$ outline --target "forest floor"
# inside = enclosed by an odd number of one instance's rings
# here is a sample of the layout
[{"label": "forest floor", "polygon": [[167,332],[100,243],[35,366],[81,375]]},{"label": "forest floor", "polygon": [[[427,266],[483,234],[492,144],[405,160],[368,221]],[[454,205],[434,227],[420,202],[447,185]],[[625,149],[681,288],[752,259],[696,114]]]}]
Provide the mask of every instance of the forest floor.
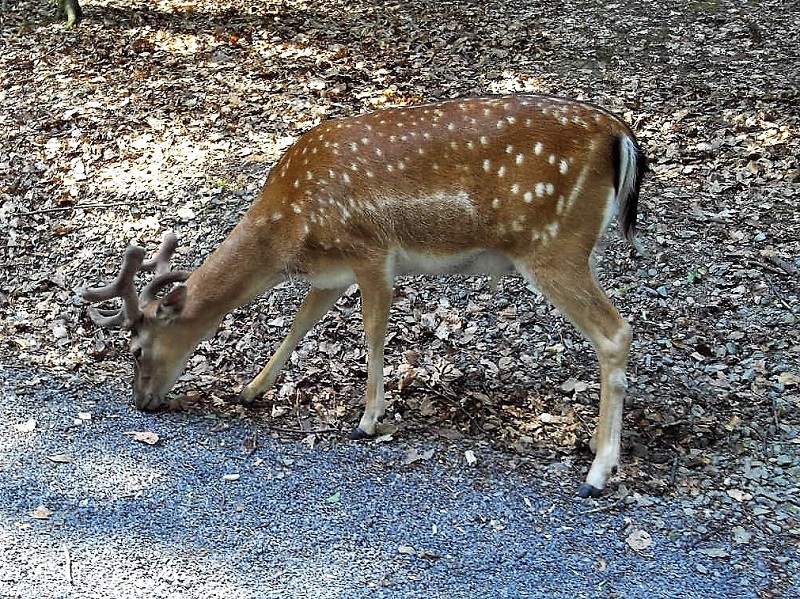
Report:
[{"label": "forest floor", "polygon": [[[391,106],[488,93],[549,93],[590,101],[614,111],[631,124],[651,162],[643,188],[639,230],[649,257],[635,257],[614,232],[598,262],[599,277],[635,330],[624,423],[622,467],[606,493],[614,500],[645,496],[671,497],[708,517],[708,536],[729,535],[771,560],[776,595],[797,570],[800,535],[800,94],[800,13],[795,2],[661,1],[611,4],[587,0],[554,3],[525,0],[473,1],[263,0],[84,2],[84,22],[67,32],[47,3],[22,0],[0,17],[0,362],[83,377],[89,386],[116,388],[132,375],[122,334],[94,327],[74,289],[112,276],[129,241],[154,249],[165,229],[180,235],[179,266],[194,268],[215,248],[247,208],[282,151],[320,120]],[[599,386],[596,359],[588,343],[543,300],[526,290],[521,280],[507,276],[495,293],[482,278],[398,279],[386,355],[389,406],[384,439],[436,436],[493,445],[523,467],[542,468],[553,462],[589,465],[588,441],[597,416]],[[276,386],[254,410],[230,405],[224,399],[255,375],[286,332],[306,287],[292,281],[228,316],[214,340],[202,343],[176,388],[184,410],[258,423],[271,434],[318,440],[357,423],[367,373],[357,290],[349,292],[299,346]]]}]

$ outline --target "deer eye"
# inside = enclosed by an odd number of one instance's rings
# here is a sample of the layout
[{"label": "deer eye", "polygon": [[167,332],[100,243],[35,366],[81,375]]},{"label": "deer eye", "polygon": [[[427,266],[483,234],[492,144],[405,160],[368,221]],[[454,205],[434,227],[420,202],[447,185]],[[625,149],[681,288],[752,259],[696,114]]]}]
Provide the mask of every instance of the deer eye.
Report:
[{"label": "deer eye", "polygon": [[134,360],[139,361],[142,357],[143,353],[143,349],[140,347],[135,347],[131,352],[134,359]]}]

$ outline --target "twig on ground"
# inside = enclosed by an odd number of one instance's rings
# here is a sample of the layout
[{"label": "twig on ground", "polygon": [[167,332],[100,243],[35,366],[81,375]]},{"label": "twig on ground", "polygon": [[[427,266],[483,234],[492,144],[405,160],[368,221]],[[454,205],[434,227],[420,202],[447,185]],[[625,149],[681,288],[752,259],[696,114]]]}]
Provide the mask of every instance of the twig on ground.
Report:
[{"label": "twig on ground", "polygon": [[79,204],[70,206],[47,208],[37,210],[18,212],[13,213],[12,216],[28,216],[59,212],[67,212],[82,209],[101,209],[124,206],[130,206],[131,202],[118,202],[116,203],[94,204]]},{"label": "twig on ground", "polygon": [[335,428],[330,428],[310,429],[306,430],[301,428],[292,428],[284,427],[268,426],[269,430],[274,431],[292,434],[300,434],[304,435],[315,434],[339,433],[343,432],[339,429]]},{"label": "twig on ground", "polygon": [[70,553],[68,545],[64,545],[63,549],[65,560],[65,574],[67,581],[70,586],[73,586],[72,562]]},{"label": "twig on ground", "polygon": [[612,503],[601,506],[588,510],[582,511],[580,515],[585,515],[597,513],[606,511],[610,511],[618,506],[624,501],[625,497],[621,497]]}]

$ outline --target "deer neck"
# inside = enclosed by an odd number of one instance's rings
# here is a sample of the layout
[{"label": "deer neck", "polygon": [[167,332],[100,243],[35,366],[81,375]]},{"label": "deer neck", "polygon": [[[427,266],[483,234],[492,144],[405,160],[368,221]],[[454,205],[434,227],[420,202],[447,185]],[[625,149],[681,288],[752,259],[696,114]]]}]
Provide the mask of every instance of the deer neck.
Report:
[{"label": "deer neck", "polygon": [[285,279],[284,271],[276,262],[269,244],[263,240],[263,232],[254,231],[248,219],[243,219],[225,240],[187,280],[188,298],[185,315],[187,319],[201,324],[212,333],[227,313],[249,302],[262,293]]}]

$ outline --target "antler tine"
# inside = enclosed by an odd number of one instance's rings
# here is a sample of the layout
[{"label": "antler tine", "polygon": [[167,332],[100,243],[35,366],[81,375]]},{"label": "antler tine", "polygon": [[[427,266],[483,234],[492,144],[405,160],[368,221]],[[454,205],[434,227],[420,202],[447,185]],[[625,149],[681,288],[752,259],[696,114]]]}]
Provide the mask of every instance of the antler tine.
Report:
[{"label": "antler tine", "polygon": [[123,308],[115,309],[103,309],[92,307],[88,307],[87,312],[94,323],[103,328],[110,328],[124,325],[126,320],[126,313]]},{"label": "antler tine", "polygon": [[134,285],[135,274],[140,270],[145,254],[143,249],[134,245],[130,245],[125,252],[122,265],[119,273],[113,282],[101,287],[84,287],[79,290],[80,296],[85,300],[91,302],[99,302],[120,296],[123,301],[123,306],[119,310],[90,308],[88,312],[93,321],[101,327],[108,327],[126,324],[134,322],[140,313],[138,297]]},{"label": "antler tine", "polygon": [[178,246],[177,236],[172,232],[168,232],[164,234],[160,247],[153,258],[143,263],[141,269],[145,271],[151,272],[155,271],[157,276],[166,273],[170,271],[170,260]]},{"label": "antler tine", "polygon": [[155,299],[159,291],[172,284],[186,281],[192,273],[190,271],[182,270],[177,270],[160,273],[156,275],[143,289],[139,296],[139,300],[143,305]]},{"label": "antler tine", "polygon": [[142,265],[142,270],[155,271],[155,276],[143,289],[139,296],[139,303],[144,304],[155,299],[159,291],[172,284],[185,281],[191,273],[183,270],[171,271],[170,260],[177,248],[178,244],[177,236],[172,232],[166,232],[156,254]]}]

